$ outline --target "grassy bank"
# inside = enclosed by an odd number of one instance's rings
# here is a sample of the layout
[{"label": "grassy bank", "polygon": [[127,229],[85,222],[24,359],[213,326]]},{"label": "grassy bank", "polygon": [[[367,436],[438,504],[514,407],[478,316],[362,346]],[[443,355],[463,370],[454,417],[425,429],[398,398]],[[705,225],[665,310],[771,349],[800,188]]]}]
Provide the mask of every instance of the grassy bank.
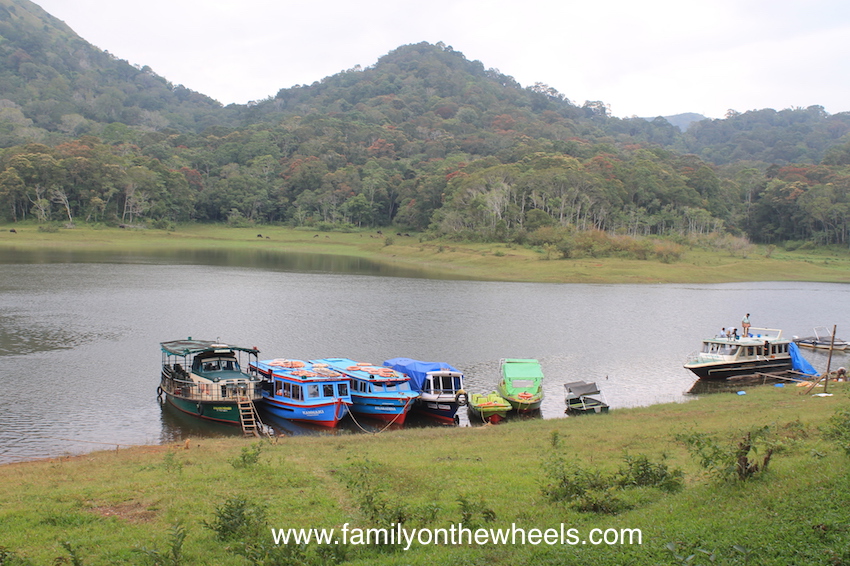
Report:
[{"label": "grassy bank", "polygon": [[680,259],[667,263],[654,259],[645,260],[613,258],[558,259],[555,252],[509,245],[422,240],[418,235],[379,235],[374,232],[339,233],[335,232],[316,232],[279,227],[233,228],[211,225],[184,225],[172,231],[82,227],[50,233],[40,232],[35,224],[0,227],[0,249],[164,253],[188,250],[215,250],[242,253],[277,253],[300,252],[341,255],[369,259],[392,266],[415,268],[434,276],[513,281],[593,283],[708,283],[750,281],[799,281],[850,282],[850,253],[825,250],[787,251],[754,247],[745,254],[695,248],[685,250]]},{"label": "grassy bank", "polygon": [[[802,396],[798,387],[750,389],[747,395],[716,394],[686,403],[613,411],[609,415],[514,422],[489,427],[412,429],[374,435],[281,438],[262,442],[242,438],[194,440],[172,446],[149,446],[0,467],[0,544],[7,552],[5,563],[146,564],[579,564],[847,564],[850,560],[850,524],[848,520],[850,458],[819,430],[839,408],[849,407],[847,389],[832,385],[833,397]],[[445,528],[462,521],[467,528],[547,529],[576,528],[579,539],[588,541],[591,529],[641,529],[642,545],[544,544],[414,544],[408,551],[392,545],[274,545],[268,528],[388,528],[399,520],[408,528]],[[723,480],[723,466],[702,466],[680,440],[690,438],[709,448],[734,446],[753,430],[761,430],[757,452],[747,456],[761,463],[769,448],[774,448],[768,469],[746,480]],[[643,480],[661,477],[681,482],[678,490]],[[706,459],[722,464],[721,449]]]}]

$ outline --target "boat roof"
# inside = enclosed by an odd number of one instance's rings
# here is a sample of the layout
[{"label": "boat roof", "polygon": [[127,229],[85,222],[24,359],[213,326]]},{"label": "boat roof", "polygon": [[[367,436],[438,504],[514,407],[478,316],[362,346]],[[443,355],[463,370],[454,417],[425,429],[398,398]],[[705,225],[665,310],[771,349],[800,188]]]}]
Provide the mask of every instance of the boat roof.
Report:
[{"label": "boat roof", "polygon": [[177,340],[164,342],[160,343],[162,351],[172,355],[183,356],[194,355],[206,352],[215,352],[225,353],[231,351],[241,351],[256,355],[260,351],[256,348],[250,348],[230,345],[215,341],[194,340],[190,338],[183,340]]},{"label": "boat roof", "polygon": [[538,360],[534,359],[503,359],[501,362],[501,369],[503,376],[507,379],[529,379],[542,380],[543,376],[542,369]]},{"label": "boat roof", "polygon": [[[310,360],[312,364],[322,363],[327,364],[332,368],[346,375],[359,379],[366,379],[374,381],[410,381],[409,377],[389,367],[376,366],[372,364],[361,362],[357,362],[348,358],[324,358],[322,359]],[[393,375],[381,375],[381,373],[390,373]]]},{"label": "boat roof", "polygon": [[576,381],[564,384],[565,389],[568,395],[572,397],[578,397],[586,395],[592,395],[599,394],[600,390],[595,382]]},{"label": "boat roof", "polygon": [[767,341],[771,342],[780,341],[790,341],[782,337],[782,329],[771,329],[750,327],[748,336],[739,336],[738,339],[716,336],[704,339],[703,342],[724,343],[751,345],[760,345]]},{"label": "boat roof", "polygon": [[331,369],[325,364],[314,364],[308,361],[298,360],[292,360],[279,358],[277,359],[260,361],[250,364],[265,373],[271,373],[274,377],[287,378],[299,381],[350,381],[349,377],[341,372]]},{"label": "boat roof", "polygon": [[409,358],[399,357],[383,361],[383,366],[391,368],[408,376],[414,389],[421,390],[429,373],[442,372],[450,372],[458,374],[458,378],[464,374],[449,364],[442,362],[429,362],[416,360]]}]

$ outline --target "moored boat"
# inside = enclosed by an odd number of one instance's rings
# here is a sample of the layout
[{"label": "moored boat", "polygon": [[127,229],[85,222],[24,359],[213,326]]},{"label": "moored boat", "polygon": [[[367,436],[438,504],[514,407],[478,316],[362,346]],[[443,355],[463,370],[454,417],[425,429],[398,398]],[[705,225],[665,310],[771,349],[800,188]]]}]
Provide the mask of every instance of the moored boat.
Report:
[{"label": "moored boat", "polygon": [[194,340],[190,339],[161,342],[162,360],[161,380],[158,393],[165,395],[167,401],[181,411],[204,419],[239,425],[247,432],[257,432],[258,420],[254,403],[262,398],[262,381],[260,377],[248,373],[242,368],[247,368],[251,360],[256,360],[259,351],[255,348],[234,346],[213,341]]},{"label": "moored boat", "polygon": [[251,370],[262,376],[265,380],[262,396],[263,407],[273,415],[290,420],[313,423],[334,428],[347,413],[352,402],[350,392],[350,378],[322,364],[314,364],[300,360],[274,359],[252,363]]},{"label": "moored boat", "polygon": [[792,360],[790,350],[792,341],[782,337],[782,330],[750,327],[748,335],[737,337],[718,336],[704,339],[700,351],[689,355],[684,367],[691,371],[701,379],[725,379],[736,376],[753,374],[759,372],[784,372],[792,369]]},{"label": "moored boat", "polygon": [[793,341],[799,346],[814,349],[822,349],[840,351],[846,350],[849,346],[848,342],[836,337],[833,339],[832,333],[825,327],[814,327],[814,336],[804,337],[794,337]]},{"label": "moored boat", "polygon": [[569,415],[582,415],[596,413],[608,413],[609,407],[603,394],[595,382],[576,381],[564,384],[565,392],[566,413]]},{"label": "moored boat", "polygon": [[467,409],[470,420],[478,420],[495,424],[506,418],[507,414],[512,408],[510,403],[494,392],[487,394],[473,393],[470,397]]},{"label": "moored boat", "polygon": [[397,424],[403,424],[408,414],[419,394],[411,390],[409,377],[388,367],[382,367],[345,358],[326,358],[310,361],[314,364],[326,364],[330,368],[351,378],[350,390],[352,402],[349,412]]},{"label": "moored boat", "polygon": [[497,386],[497,393],[510,403],[511,407],[518,412],[525,412],[534,411],[540,408],[544,397],[542,385],[543,373],[539,362],[534,359],[521,359],[508,358],[500,360],[500,380]]},{"label": "moored boat", "polygon": [[384,361],[383,365],[406,375],[410,378],[410,385],[412,390],[420,394],[412,409],[430,417],[449,422],[456,422],[456,414],[459,407],[467,404],[468,397],[464,387],[464,374],[448,363],[419,361],[414,359],[400,357]]}]

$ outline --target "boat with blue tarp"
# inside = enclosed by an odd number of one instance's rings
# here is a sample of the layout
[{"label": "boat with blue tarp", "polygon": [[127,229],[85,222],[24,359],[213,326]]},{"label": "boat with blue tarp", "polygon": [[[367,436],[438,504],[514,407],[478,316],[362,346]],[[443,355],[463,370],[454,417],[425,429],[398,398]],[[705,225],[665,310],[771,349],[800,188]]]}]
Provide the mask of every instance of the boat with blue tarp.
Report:
[{"label": "boat with blue tarp", "polygon": [[420,394],[411,389],[409,376],[388,367],[376,366],[370,363],[358,362],[348,358],[324,358],[310,361],[314,364],[326,364],[331,369],[351,378],[350,390],[352,402],[350,409],[352,413],[397,424],[403,424],[408,413]]},{"label": "boat with blue tarp", "polygon": [[723,334],[714,337],[703,339],[700,351],[689,355],[684,367],[692,372],[700,379],[723,379],[760,373],[780,373],[792,370],[806,372],[795,366],[795,362],[799,367],[801,358],[796,343],[782,336],[782,331],[778,329],[760,328],[751,327],[747,335],[741,336]]},{"label": "boat with blue tarp", "polygon": [[383,361],[383,365],[406,375],[410,378],[410,385],[412,390],[420,394],[414,405],[413,410],[442,421],[457,422],[457,415],[458,408],[467,404],[468,396],[464,388],[464,374],[453,366],[443,362],[431,362],[415,360],[410,358],[399,357]]},{"label": "boat with blue tarp", "polygon": [[160,343],[162,356],[161,379],[157,394],[165,395],[167,402],[183,412],[208,420],[241,425],[246,432],[255,430],[257,423],[255,403],[262,398],[262,379],[245,371],[252,361],[256,359],[259,352],[258,348],[234,346],[216,341],[195,340],[190,337],[185,340],[169,341]]},{"label": "boat with blue tarp", "polygon": [[265,386],[262,392],[263,408],[276,416],[291,420],[312,423],[328,427],[335,427],[343,417],[347,415],[352,402],[350,391],[350,377],[330,368],[325,364],[312,363],[304,361],[278,358],[270,360],[261,361],[251,364],[251,370],[265,379]]}]

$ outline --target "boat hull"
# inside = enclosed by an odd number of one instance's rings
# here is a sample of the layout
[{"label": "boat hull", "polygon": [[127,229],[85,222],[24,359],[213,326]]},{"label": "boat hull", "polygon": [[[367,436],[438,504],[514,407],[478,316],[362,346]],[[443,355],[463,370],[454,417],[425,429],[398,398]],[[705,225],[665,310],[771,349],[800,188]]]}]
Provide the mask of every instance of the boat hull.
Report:
[{"label": "boat hull", "polygon": [[263,395],[262,404],[263,408],[274,415],[288,420],[311,423],[334,428],[348,413],[348,404],[341,400],[336,400],[328,403],[304,404],[298,404]]},{"label": "boat hull", "polygon": [[186,399],[167,393],[166,394],[166,399],[172,406],[185,413],[202,419],[234,425],[241,425],[240,414],[239,408],[236,402],[218,401],[201,401],[190,399]]},{"label": "boat hull", "polygon": [[542,404],[543,398],[542,392],[527,398],[522,398],[515,395],[509,395],[502,382],[497,388],[497,393],[511,405],[511,409],[519,413],[525,413],[539,410]]},{"label": "boat hull", "polygon": [[495,424],[507,418],[508,408],[495,409],[493,408],[468,405],[468,417],[477,421],[488,422]]},{"label": "boat hull", "polygon": [[737,362],[719,363],[689,364],[684,367],[695,374],[699,379],[720,380],[727,379],[738,376],[749,375],[759,372],[782,372],[792,369],[792,362],[790,358],[777,358],[773,359],[750,360]]},{"label": "boat hull", "polygon": [[397,398],[384,398],[369,396],[357,395],[352,392],[352,406],[349,408],[352,413],[370,418],[398,424],[404,424],[406,417],[413,405],[413,398],[409,398],[405,400]]},{"label": "boat hull", "polygon": [[426,398],[424,395],[416,400],[412,410],[425,417],[438,420],[442,422],[449,422],[454,423],[457,419],[457,412],[460,406],[452,397],[444,398]]}]

